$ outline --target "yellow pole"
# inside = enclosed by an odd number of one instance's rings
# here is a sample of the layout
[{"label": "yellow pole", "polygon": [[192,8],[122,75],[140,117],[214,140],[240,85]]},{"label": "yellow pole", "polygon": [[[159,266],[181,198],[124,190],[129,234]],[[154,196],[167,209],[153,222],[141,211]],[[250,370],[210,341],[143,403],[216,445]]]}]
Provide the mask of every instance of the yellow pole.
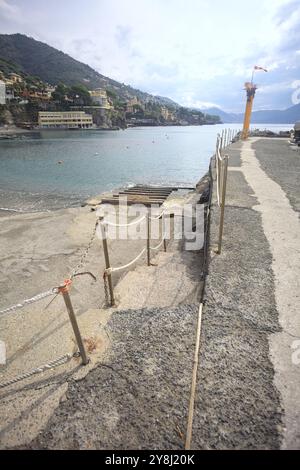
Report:
[{"label": "yellow pole", "polygon": [[247,93],[247,99],[245,112],[243,128],[242,135],[242,139],[245,140],[248,138],[252,112],[253,104],[256,88],[256,86],[251,83],[246,83],[245,85]]}]

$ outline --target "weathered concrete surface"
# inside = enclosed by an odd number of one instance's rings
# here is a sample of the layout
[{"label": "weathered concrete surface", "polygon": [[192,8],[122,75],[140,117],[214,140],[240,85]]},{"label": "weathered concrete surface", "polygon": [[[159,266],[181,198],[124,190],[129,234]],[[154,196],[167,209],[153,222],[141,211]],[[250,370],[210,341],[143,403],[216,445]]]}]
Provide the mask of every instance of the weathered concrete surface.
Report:
[{"label": "weathered concrete surface", "polygon": [[103,365],[98,365],[82,382],[70,383],[65,401],[61,403],[50,420],[46,428],[29,447],[36,449],[183,449],[188,408],[188,401],[193,361],[194,337],[192,333],[195,330],[198,306],[186,306],[174,309],[160,308],[121,311],[114,314],[106,326],[113,345],[108,357]]},{"label": "weathered concrete surface", "polygon": [[299,192],[300,178],[300,148],[287,145],[286,139],[261,139],[258,141],[253,141],[252,147],[255,151],[256,157],[260,164],[262,170],[274,181],[282,188],[292,207],[295,211],[300,212],[300,196]]},{"label": "weathered concrete surface", "polygon": [[[193,441],[194,448],[241,448],[248,449],[299,448],[299,412],[300,402],[299,395],[300,383],[299,366],[292,364],[290,347],[294,337],[288,337],[280,330],[289,321],[289,333],[299,336],[297,309],[299,313],[299,252],[295,242],[299,237],[296,213],[288,202],[289,197],[295,206],[299,200],[299,185],[287,185],[288,177],[275,170],[277,157],[281,160],[285,159],[285,170],[294,173],[297,169],[293,155],[291,161],[287,140],[253,139],[246,143],[236,143],[228,149],[230,158],[222,255],[216,255],[212,252],[205,293],[206,303],[203,316],[202,341]],[[214,194],[211,216],[211,249],[217,242],[219,214]],[[263,158],[265,171],[260,167],[256,153]],[[284,187],[289,193],[288,197],[284,193]],[[279,185],[274,182],[275,177]]]},{"label": "weathered concrete surface", "polygon": [[255,208],[262,216],[263,229],[268,241],[272,255],[272,268],[275,278],[275,294],[276,304],[279,315],[279,321],[283,331],[270,337],[270,351],[275,370],[275,383],[281,394],[284,411],[284,421],[285,425],[282,448],[300,449],[300,386],[299,363],[298,359],[300,346],[300,319],[299,315],[300,301],[300,251],[299,247],[300,229],[299,211],[300,205],[300,162],[299,155],[292,151],[284,142],[274,141],[271,145],[271,150],[267,154],[268,141],[259,141],[252,147],[249,143],[245,144],[242,150],[242,168],[247,180],[254,190],[260,204]]},{"label": "weathered concrete surface", "polygon": [[[0,273],[1,309],[19,302],[61,284],[77,264],[89,241],[97,216],[87,208],[77,208],[48,213],[25,214],[1,218]],[[88,276],[79,277],[74,280],[71,297],[82,335],[90,352],[91,363],[82,369],[78,359],[73,359],[69,362],[55,369],[47,371],[0,390],[0,447],[9,447],[30,442],[47,422],[66,390],[66,384],[70,377],[79,378],[88,373],[103,356],[109,344],[105,326],[112,311],[103,308],[104,294],[102,275],[104,268],[104,261],[101,241],[96,237],[88,256],[86,265],[83,270],[89,270],[97,276],[97,283]],[[0,339],[6,343],[7,357],[6,365],[0,367],[0,383],[10,379],[77,349],[63,299],[59,296],[45,309],[52,296],[24,308],[0,317]],[[136,256],[136,252],[146,245],[144,240],[116,240],[109,242],[112,263],[116,265],[123,264]],[[117,283],[124,273],[115,273],[113,282]],[[145,257],[139,262],[145,263]]]}]

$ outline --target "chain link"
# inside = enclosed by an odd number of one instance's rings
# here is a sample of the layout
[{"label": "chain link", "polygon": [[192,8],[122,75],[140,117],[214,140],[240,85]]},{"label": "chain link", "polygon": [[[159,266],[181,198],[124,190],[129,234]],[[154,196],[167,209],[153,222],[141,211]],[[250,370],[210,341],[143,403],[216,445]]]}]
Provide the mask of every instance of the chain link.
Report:
[{"label": "chain link", "polygon": [[84,266],[88,255],[93,243],[96,236],[98,224],[99,224],[99,220],[98,218],[96,222],[89,242],[84,252],[81,257],[79,262],[72,272],[71,271],[70,279],[73,279]]}]

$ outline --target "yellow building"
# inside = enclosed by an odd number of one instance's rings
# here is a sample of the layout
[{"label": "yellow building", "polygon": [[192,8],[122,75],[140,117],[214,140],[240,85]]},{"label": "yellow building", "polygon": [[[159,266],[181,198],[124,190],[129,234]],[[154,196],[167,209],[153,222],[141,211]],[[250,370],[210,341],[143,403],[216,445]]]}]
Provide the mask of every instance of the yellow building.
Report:
[{"label": "yellow building", "polygon": [[100,88],[89,92],[91,96],[93,103],[97,104],[99,106],[103,109],[110,109],[111,107],[107,97],[107,93],[106,90],[100,89]]},{"label": "yellow building", "polygon": [[83,111],[73,111],[55,112],[41,111],[39,113],[38,122],[40,127],[43,128],[83,129],[91,128],[93,125],[93,120],[92,116],[87,114]]},{"label": "yellow building", "polygon": [[175,117],[174,114],[174,113],[164,106],[161,109],[161,114],[163,118],[167,121],[173,121]]},{"label": "yellow building", "polygon": [[127,106],[126,111],[128,113],[134,113],[135,107],[136,106],[138,105],[139,106],[143,109],[144,109],[144,105],[139,101],[137,97],[133,97],[127,102]]}]

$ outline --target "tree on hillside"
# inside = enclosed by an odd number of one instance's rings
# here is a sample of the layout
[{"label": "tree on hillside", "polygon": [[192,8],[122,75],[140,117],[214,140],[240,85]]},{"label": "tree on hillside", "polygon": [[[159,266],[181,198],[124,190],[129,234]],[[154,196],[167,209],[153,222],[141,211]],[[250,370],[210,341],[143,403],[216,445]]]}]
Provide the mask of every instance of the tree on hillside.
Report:
[{"label": "tree on hillside", "polygon": [[74,104],[85,106],[93,105],[92,104],[92,100],[90,94],[88,90],[84,85],[79,84],[77,85],[73,85],[70,89],[68,93],[69,98],[73,99]]},{"label": "tree on hillside", "polygon": [[107,96],[113,100],[117,99],[117,95],[115,91],[110,89],[106,89]]},{"label": "tree on hillside", "polygon": [[69,92],[69,88],[64,85],[64,84],[61,83],[57,85],[56,89],[53,93],[52,96],[53,100],[61,104],[65,103],[65,99]]}]

